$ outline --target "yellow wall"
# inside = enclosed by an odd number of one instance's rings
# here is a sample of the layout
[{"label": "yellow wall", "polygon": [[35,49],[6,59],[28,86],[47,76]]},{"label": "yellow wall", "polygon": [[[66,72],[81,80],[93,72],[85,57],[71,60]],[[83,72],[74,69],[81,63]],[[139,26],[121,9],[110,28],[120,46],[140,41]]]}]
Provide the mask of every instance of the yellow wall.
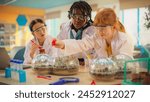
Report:
[{"label": "yellow wall", "polygon": [[0,21],[4,21],[8,23],[16,23],[16,19],[19,14],[23,14],[27,16],[44,16],[45,15],[45,11],[43,9],[39,9],[27,8],[23,7],[9,6],[0,6]]},{"label": "yellow wall", "polygon": [[[40,17],[44,18],[45,13],[44,9],[40,9],[28,8],[23,7],[11,6],[0,6],[0,23],[11,23],[16,24],[16,29],[17,27],[16,31],[15,36],[16,34],[16,46],[22,46],[20,45],[24,46],[29,39],[31,39],[32,36],[28,28],[28,24],[32,21],[30,19],[31,15],[33,17]],[[26,25],[27,26],[19,27],[16,21],[17,18],[19,14],[25,15],[28,21]]]}]

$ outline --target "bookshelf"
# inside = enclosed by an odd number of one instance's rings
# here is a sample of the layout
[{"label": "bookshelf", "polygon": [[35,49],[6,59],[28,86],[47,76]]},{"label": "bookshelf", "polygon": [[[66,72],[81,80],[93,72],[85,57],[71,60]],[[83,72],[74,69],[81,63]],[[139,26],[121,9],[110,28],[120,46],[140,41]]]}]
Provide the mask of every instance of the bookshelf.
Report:
[{"label": "bookshelf", "polygon": [[15,44],[16,39],[15,35],[16,29],[16,25],[15,24],[1,23],[0,24],[0,47],[5,47],[7,51],[10,51],[11,49]]}]

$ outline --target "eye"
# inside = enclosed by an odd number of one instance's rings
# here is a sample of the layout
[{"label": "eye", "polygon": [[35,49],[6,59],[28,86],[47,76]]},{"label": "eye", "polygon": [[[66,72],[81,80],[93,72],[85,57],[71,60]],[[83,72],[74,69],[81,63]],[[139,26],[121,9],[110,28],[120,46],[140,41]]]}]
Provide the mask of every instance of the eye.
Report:
[{"label": "eye", "polygon": [[39,32],[40,30],[41,29],[37,29],[36,32]]},{"label": "eye", "polygon": [[78,17],[83,20],[85,18],[83,17],[85,16],[81,15]]}]

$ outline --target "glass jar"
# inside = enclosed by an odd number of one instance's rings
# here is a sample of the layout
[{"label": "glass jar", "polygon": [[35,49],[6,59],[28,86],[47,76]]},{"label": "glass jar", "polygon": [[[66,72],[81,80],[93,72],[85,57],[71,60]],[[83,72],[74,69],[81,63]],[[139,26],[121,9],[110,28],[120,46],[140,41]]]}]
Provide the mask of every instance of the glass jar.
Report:
[{"label": "glass jar", "polygon": [[108,58],[95,58],[97,59],[90,60],[89,63],[90,63],[89,66],[89,72],[92,77],[93,78],[97,80],[108,81],[113,80],[117,71],[118,68],[117,67],[115,62]]},{"label": "glass jar", "polygon": [[72,55],[70,56],[66,56],[56,57],[55,62],[52,73],[56,75],[73,75],[78,73],[79,69],[79,62],[77,58],[75,57],[77,56]]},{"label": "glass jar", "polygon": [[50,74],[52,70],[52,66],[53,66],[55,62],[55,58],[51,57],[47,54],[45,54],[45,50],[44,49],[40,49],[40,54],[39,54],[33,58],[32,62],[32,66],[34,70],[37,74],[41,75],[45,74],[43,75]]}]

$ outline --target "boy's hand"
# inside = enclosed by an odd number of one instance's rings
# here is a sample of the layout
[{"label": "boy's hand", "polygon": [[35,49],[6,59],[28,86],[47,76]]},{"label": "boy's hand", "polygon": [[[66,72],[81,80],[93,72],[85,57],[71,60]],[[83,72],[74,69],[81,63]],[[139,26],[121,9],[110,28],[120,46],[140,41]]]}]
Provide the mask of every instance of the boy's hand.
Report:
[{"label": "boy's hand", "polygon": [[53,39],[51,43],[53,47],[54,45],[57,49],[58,48],[64,49],[65,47],[65,45],[63,41],[58,39]]}]

